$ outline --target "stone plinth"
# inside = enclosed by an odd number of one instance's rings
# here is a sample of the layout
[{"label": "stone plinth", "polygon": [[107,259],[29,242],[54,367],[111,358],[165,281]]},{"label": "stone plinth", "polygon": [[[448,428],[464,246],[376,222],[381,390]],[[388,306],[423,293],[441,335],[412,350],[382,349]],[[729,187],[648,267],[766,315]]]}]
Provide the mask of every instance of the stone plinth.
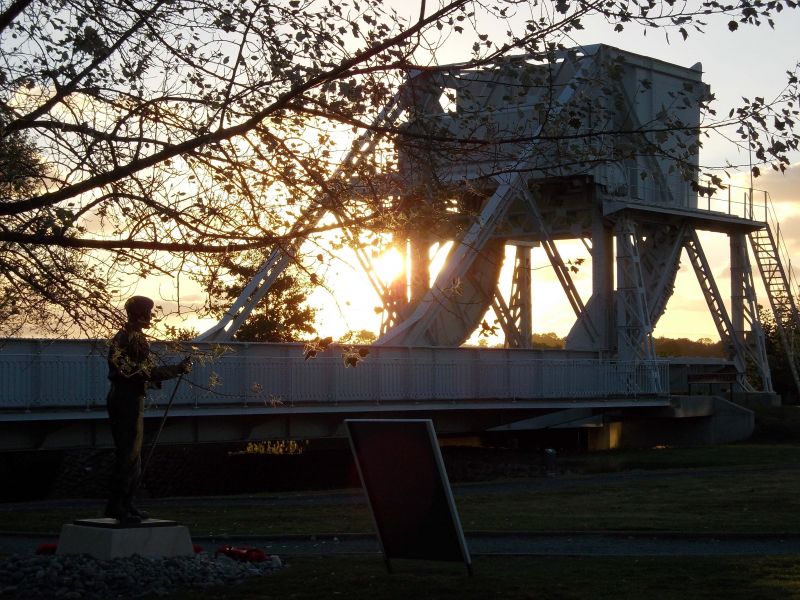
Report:
[{"label": "stone plinth", "polygon": [[137,555],[148,557],[190,556],[194,553],[188,529],[172,521],[149,519],[137,524],[123,524],[113,519],[83,519],[62,526],[57,548],[57,554],[87,554],[99,559],[109,559]]}]

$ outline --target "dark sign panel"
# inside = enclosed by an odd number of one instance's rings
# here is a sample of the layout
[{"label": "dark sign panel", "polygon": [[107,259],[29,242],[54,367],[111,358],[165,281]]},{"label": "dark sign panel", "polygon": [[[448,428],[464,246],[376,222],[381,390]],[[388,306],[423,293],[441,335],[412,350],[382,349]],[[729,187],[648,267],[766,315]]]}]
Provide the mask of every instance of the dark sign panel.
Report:
[{"label": "dark sign panel", "polygon": [[470,558],[435,434],[432,422],[428,420],[346,420],[345,422],[362,483],[366,491],[380,541],[387,563],[391,558],[420,559],[463,562],[470,568]]}]

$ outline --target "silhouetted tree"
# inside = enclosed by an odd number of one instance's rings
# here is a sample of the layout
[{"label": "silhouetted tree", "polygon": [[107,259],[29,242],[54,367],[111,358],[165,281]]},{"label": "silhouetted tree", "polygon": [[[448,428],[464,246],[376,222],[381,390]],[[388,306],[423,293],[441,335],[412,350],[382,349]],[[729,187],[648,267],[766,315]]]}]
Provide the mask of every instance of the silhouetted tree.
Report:
[{"label": "silhouetted tree", "polygon": [[[306,275],[297,269],[289,268],[279,275],[267,295],[258,303],[243,325],[235,332],[234,339],[241,341],[268,342],[284,342],[301,341],[316,332],[313,325],[316,310],[307,304],[308,294],[311,289]],[[210,307],[213,314],[220,316],[236,299],[255,274],[261,261],[256,261],[245,264],[226,264],[228,271],[236,280],[228,285],[216,284],[210,290]]]},{"label": "silhouetted tree", "polygon": [[679,338],[657,337],[653,339],[657,356],[666,357],[679,357],[683,356],[725,358],[726,354],[721,341],[713,342],[707,338],[696,340],[691,340],[687,338]]},{"label": "silhouetted tree", "polygon": [[565,339],[558,336],[553,332],[548,332],[543,334],[535,333],[532,334],[532,345],[534,348],[553,349],[564,349],[565,345]]},{"label": "silhouetted tree", "polygon": [[[767,357],[770,368],[773,388],[782,398],[784,403],[797,403],[798,393],[789,362],[790,359],[781,341],[772,311],[763,308],[758,311],[764,332]],[[795,359],[797,365],[797,354],[800,354],[800,329],[790,326],[786,327],[786,332],[790,347],[794,347]]]},{"label": "silhouetted tree", "polygon": [[[454,0],[419,4],[419,14],[408,20],[382,0],[236,0],[215,3],[196,0],[90,1],[80,0],[20,1],[3,3],[0,14],[0,147],[10,151],[23,138],[42,168],[0,199],[0,289],[14,294],[16,312],[35,326],[64,335],[64,322],[76,323],[85,333],[104,332],[116,324],[111,306],[127,293],[118,284],[148,275],[188,273],[206,283],[232,255],[253,250],[286,246],[328,226],[309,216],[323,209],[336,214],[340,223],[368,229],[390,228],[398,216],[382,194],[379,175],[391,170],[397,157],[379,151],[331,176],[341,165],[343,135],[373,131],[376,150],[396,147],[397,141],[429,133],[403,129],[403,124],[372,124],[412,71],[435,70],[441,46],[460,35],[471,49],[462,66],[480,68],[521,51],[544,63],[552,61],[566,37],[594,15],[593,27],[663,29],[685,38],[707,28],[710,19],[729,29],[766,24],[797,7],[796,1],[706,0],[677,3],[672,0],[591,3],[556,0]],[[787,88],[771,102],[756,96],[717,120],[709,110],[700,128],[733,127],[759,163],[783,170],[798,143],[795,116],[798,80],[790,71]],[[581,115],[568,115],[568,122],[551,123],[540,135],[580,142]],[[641,141],[652,133],[658,139],[687,133],[665,113],[665,120],[632,133]],[[618,144],[616,160],[641,152],[640,144]],[[12,332],[20,325],[1,320],[0,335]],[[480,145],[486,140],[441,140],[443,143]],[[498,26],[505,35],[489,35]]]}]

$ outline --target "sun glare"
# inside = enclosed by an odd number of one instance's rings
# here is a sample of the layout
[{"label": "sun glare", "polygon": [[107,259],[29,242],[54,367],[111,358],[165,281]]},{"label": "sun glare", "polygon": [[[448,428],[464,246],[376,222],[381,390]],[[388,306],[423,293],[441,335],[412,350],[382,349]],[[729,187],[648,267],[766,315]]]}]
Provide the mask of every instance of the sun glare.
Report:
[{"label": "sun glare", "polygon": [[372,268],[374,273],[378,276],[383,283],[387,285],[401,276],[405,270],[405,257],[397,248],[393,247],[388,250],[374,259]]}]

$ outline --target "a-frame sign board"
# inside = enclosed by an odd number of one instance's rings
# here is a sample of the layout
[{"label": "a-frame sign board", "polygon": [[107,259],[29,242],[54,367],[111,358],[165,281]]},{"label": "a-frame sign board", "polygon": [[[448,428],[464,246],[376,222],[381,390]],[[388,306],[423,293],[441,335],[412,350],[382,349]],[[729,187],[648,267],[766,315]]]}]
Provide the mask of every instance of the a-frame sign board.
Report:
[{"label": "a-frame sign board", "polygon": [[357,468],[366,493],[388,570],[391,572],[391,559],[415,559],[463,562],[471,575],[471,560],[431,420],[368,420],[352,419],[345,422]]}]

